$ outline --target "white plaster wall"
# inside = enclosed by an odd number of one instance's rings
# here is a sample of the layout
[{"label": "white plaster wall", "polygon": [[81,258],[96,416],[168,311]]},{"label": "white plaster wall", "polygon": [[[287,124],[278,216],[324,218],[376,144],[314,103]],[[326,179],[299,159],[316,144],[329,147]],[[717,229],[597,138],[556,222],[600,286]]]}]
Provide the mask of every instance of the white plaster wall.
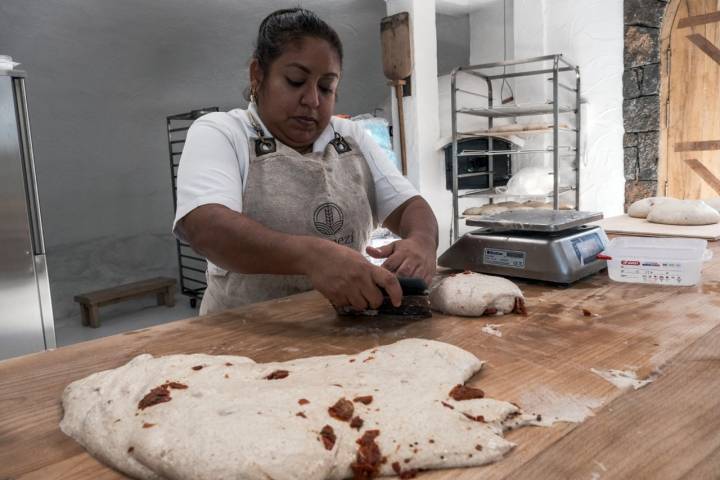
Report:
[{"label": "white plaster wall", "polygon": [[[588,102],[583,112],[584,142],[581,170],[581,206],[583,210],[601,211],[607,216],[622,214],[624,197],[623,152],[622,86],[624,33],[623,28],[623,0],[543,0],[546,38],[545,47],[548,53],[561,52],[567,55],[580,66],[582,95]],[[519,3],[542,3],[535,0],[519,0]]]},{"label": "white plaster wall", "polygon": [[[392,15],[399,12],[406,11],[410,14],[413,63],[412,82],[412,96],[402,98],[405,118],[405,130],[408,165],[408,177],[432,207],[440,226],[440,239],[439,254],[449,246],[449,238],[443,227],[449,224],[451,213],[451,197],[444,189],[444,166],[438,155],[437,146],[439,130],[438,107],[438,71],[435,0],[387,0],[387,14]],[[393,125],[397,125],[397,113],[396,102],[393,94],[392,104],[393,114]],[[399,146],[396,139],[396,154]]]}]

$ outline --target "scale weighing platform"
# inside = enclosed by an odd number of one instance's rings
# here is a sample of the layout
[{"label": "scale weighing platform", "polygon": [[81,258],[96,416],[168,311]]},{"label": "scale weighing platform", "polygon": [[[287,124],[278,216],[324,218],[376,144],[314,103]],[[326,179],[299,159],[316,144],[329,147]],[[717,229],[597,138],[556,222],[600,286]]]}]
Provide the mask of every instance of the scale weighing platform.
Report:
[{"label": "scale weighing platform", "polygon": [[606,268],[606,261],[595,258],[606,248],[609,240],[600,226],[586,224],[603,218],[602,213],[570,210],[553,210],[537,209],[504,212],[482,218],[465,220],[467,225],[483,227],[466,234],[439,257],[438,264],[443,267],[499,275],[532,279],[564,284],[569,284]]}]

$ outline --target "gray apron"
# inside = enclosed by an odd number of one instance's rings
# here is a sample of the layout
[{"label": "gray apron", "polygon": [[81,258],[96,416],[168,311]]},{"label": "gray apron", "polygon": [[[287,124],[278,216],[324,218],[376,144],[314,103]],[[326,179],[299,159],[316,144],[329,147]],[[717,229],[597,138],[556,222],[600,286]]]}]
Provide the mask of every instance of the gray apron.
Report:
[{"label": "gray apron", "polygon": [[[243,214],[273,230],[287,234],[316,236],[362,252],[376,223],[374,186],[372,174],[362,153],[353,139],[335,133],[335,137],[322,152],[315,152],[304,155],[270,137],[265,137],[259,124],[248,111],[258,138],[249,139],[250,150],[249,169],[243,196]],[[244,274],[233,272],[217,274],[207,272],[208,285],[203,297],[200,309],[201,315],[312,290],[312,285],[305,275]]]}]

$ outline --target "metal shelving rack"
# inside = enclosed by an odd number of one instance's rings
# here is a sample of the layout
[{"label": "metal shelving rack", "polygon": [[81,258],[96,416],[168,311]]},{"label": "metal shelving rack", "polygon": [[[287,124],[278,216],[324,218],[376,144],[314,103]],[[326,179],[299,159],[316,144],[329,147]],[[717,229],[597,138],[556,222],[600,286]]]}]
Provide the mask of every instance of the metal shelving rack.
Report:
[{"label": "metal shelving rack", "polygon": [[[554,209],[559,209],[559,195],[567,191],[575,190],[575,210],[579,209],[580,174],[581,96],[580,69],[561,54],[553,54],[525,59],[503,61],[455,68],[451,74],[452,155],[453,240],[458,239],[460,217],[458,202],[462,197],[483,197],[492,202],[494,197],[505,196],[521,196],[495,193],[493,178],[493,156],[500,155],[553,154],[553,192],[546,195],[525,195],[529,198],[546,198],[552,195]],[[552,127],[525,131],[508,131],[504,133],[515,135],[536,135],[553,133],[553,144],[546,149],[519,149],[507,151],[493,150],[493,136],[497,136],[500,132],[492,131],[494,118],[512,118],[524,116],[553,115]],[[520,77],[552,75],[546,79],[552,82],[552,98],[550,102],[526,107],[510,106],[494,106],[493,101],[493,81]],[[457,91],[481,97],[486,96],[457,87],[457,76],[461,73],[468,74],[484,80],[487,86],[487,107],[479,108],[457,108]],[[458,157],[485,155],[488,159],[487,171],[458,175]],[[481,116],[488,119],[488,130],[481,132],[458,132],[457,114]],[[562,187],[559,183],[560,156],[574,155],[575,185]],[[488,188],[470,191],[460,194],[458,190],[458,177],[488,175]],[[463,138],[488,136],[489,150],[464,150],[458,153],[458,140]],[[560,114],[573,113],[575,117],[575,127],[569,128],[560,126]],[[574,101],[569,105],[560,105],[559,92],[561,88],[574,94]],[[575,139],[574,145],[560,145],[560,133],[574,133]],[[508,72],[507,67],[540,64],[539,69]],[[574,86],[561,83],[560,74],[574,73]],[[486,71],[503,67],[503,73],[491,74]],[[552,67],[545,66],[552,61]]]},{"label": "metal shelving rack", "polygon": [[[207,267],[207,261],[194,251],[190,245],[176,239],[181,293],[189,297],[191,307],[196,308],[198,299],[201,299],[207,286],[205,274]],[[220,111],[218,107],[209,107],[174,115],[166,116],[172,189],[174,212],[177,208],[177,173],[187,132],[194,121],[207,113]]]}]

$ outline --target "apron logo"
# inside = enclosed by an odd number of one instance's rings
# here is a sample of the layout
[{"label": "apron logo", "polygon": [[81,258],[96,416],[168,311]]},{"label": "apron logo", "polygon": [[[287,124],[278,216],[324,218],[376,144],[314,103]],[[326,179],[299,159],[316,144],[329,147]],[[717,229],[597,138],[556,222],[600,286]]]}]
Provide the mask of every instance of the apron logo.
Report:
[{"label": "apron logo", "polygon": [[319,232],[325,235],[334,235],[343,227],[344,217],[342,210],[334,203],[328,202],[323,204],[322,204],[315,210],[313,219],[315,227]]}]

